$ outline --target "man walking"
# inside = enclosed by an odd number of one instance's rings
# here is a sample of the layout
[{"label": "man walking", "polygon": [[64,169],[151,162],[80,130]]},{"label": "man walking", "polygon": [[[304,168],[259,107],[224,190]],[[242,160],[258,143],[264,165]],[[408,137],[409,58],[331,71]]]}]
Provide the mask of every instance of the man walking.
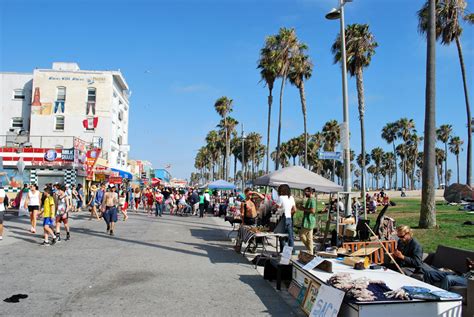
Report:
[{"label": "man walking", "polygon": [[302,223],[302,227],[300,231],[300,238],[303,243],[306,247],[308,253],[313,254],[313,230],[315,226],[316,222],[315,214],[316,210],[316,201],[314,197],[312,189],[308,187],[304,189],[305,201],[301,207],[300,205],[300,209],[304,212]]},{"label": "man walking", "polygon": [[105,193],[101,208],[103,212],[103,217],[107,225],[107,233],[112,236],[114,235],[115,223],[117,222],[117,218],[118,194],[116,193],[116,189],[114,185],[110,183],[109,187],[109,191]]}]

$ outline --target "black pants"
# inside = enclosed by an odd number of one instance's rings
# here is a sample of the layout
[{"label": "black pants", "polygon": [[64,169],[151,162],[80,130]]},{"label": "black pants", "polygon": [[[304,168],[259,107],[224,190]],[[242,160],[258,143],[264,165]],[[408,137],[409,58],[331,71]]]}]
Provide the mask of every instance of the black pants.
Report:
[{"label": "black pants", "polygon": [[206,204],[199,204],[199,210],[200,216],[198,217],[202,218],[204,213],[205,205]]}]

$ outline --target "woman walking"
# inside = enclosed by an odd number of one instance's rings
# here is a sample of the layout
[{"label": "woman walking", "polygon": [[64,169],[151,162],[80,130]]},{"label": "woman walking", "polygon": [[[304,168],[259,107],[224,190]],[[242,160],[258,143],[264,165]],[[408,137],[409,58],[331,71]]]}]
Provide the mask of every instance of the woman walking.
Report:
[{"label": "woman walking", "polygon": [[99,220],[100,220],[100,218],[98,214],[98,211],[97,206],[95,202],[97,193],[97,187],[94,185],[92,185],[90,189],[90,198],[88,204],[90,212],[90,216],[89,220],[92,220],[92,218],[95,214],[96,219]]},{"label": "woman walking", "polygon": [[141,199],[141,195],[140,188],[138,187],[136,187],[133,193],[134,204],[134,208],[135,212],[138,212],[138,210],[140,203]]},{"label": "woman walking", "polygon": [[[291,195],[290,187],[286,184],[283,184],[278,187],[278,192],[279,198],[277,204],[279,211],[282,216],[284,223],[284,230],[288,235],[288,247],[294,247],[293,228],[293,223],[292,218],[296,210],[295,200]],[[283,238],[280,241],[280,248],[283,252]]]},{"label": "woman walking", "polygon": [[24,207],[28,209],[29,213],[31,226],[30,231],[32,233],[36,233],[36,224],[37,216],[39,212],[40,208],[40,192],[38,191],[38,187],[35,183],[30,185],[30,189],[28,192],[26,196],[26,200],[24,206]]}]

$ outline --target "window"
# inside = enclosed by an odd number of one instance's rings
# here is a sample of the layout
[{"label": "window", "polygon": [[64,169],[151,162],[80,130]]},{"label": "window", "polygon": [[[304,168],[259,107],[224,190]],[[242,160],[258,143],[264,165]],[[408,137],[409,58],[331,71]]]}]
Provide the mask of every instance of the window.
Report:
[{"label": "window", "polygon": [[14,93],[13,98],[15,100],[23,100],[25,99],[25,95],[23,89],[14,89]]},{"label": "window", "polygon": [[66,97],[66,87],[57,87],[57,101],[65,101]]},{"label": "window", "polygon": [[88,88],[88,97],[87,101],[90,102],[95,102],[96,100],[96,89],[94,88]]},{"label": "window", "polygon": [[63,116],[55,116],[55,131],[64,131],[65,121],[65,117]]},{"label": "window", "polygon": [[12,117],[11,124],[11,128],[23,128],[23,118],[21,117],[14,117],[13,119]]},{"label": "window", "polygon": [[95,131],[94,122],[94,117],[89,117],[85,120],[87,120],[85,126],[86,131]]},{"label": "window", "polygon": [[120,122],[121,121],[123,120],[123,112],[121,109],[118,114],[118,118]]},{"label": "window", "polygon": [[119,136],[117,139],[117,143],[118,145],[122,145],[122,136]]}]

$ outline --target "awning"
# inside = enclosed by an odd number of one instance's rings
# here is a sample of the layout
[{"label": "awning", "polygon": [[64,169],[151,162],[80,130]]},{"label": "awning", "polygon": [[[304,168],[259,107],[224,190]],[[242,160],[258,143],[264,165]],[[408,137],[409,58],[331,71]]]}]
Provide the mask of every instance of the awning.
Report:
[{"label": "awning", "polygon": [[217,180],[207,185],[207,188],[212,189],[228,190],[232,190],[236,188],[237,187],[233,184],[223,180]]},{"label": "awning", "polygon": [[133,175],[129,172],[128,172],[121,170],[112,168],[110,169],[114,172],[118,172],[120,177],[122,177],[122,178],[131,180],[133,179]]}]

